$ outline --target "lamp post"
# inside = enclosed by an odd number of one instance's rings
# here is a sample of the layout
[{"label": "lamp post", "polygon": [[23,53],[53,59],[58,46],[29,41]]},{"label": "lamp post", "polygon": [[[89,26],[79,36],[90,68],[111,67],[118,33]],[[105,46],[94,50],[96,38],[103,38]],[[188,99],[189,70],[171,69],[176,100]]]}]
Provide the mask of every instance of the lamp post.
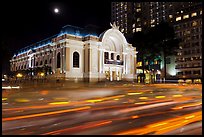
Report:
[{"label": "lamp post", "polygon": [[19,72],[16,76],[20,81],[20,77],[21,78],[24,76],[20,73]]}]

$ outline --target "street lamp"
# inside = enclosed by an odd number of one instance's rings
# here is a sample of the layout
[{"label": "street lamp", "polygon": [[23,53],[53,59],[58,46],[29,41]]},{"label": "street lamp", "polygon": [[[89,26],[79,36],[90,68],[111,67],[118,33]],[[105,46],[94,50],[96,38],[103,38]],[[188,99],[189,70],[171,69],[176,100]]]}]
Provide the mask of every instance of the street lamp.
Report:
[{"label": "street lamp", "polygon": [[46,75],[42,72],[40,74],[40,76],[44,77],[42,76]]},{"label": "street lamp", "polygon": [[23,75],[20,73],[19,72],[16,76],[19,78],[21,78]]}]

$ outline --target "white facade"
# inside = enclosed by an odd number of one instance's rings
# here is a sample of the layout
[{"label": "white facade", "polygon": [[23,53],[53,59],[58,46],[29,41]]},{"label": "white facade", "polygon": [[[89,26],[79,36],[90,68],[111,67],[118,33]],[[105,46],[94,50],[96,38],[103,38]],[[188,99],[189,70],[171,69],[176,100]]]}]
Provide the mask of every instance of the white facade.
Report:
[{"label": "white facade", "polygon": [[63,77],[67,80],[74,81],[74,80],[81,81],[90,81],[88,82],[97,81],[108,80],[112,81],[127,80],[133,81],[132,80],[136,79],[136,48],[132,47],[132,45],[127,42],[123,34],[119,31],[117,27],[113,24],[111,29],[107,30],[98,36],[94,36],[89,34],[81,35],[83,30],[81,28],[70,26],[65,26],[61,31],[61,33],[51,38],[46,41],[41,42],[41,46],[33,46],[13,57],[11,61],[11,70],[14,71],[31,68],[40,67],[45,66],[43,65],[51,66],[53,73],[52,75],[58,77]]}]

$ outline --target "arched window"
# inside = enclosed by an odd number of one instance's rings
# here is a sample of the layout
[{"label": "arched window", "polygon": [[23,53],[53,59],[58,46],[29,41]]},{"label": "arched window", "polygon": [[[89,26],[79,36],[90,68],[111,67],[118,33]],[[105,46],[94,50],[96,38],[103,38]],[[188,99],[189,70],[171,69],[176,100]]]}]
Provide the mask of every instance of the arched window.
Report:
[{"label": "arched window", "polygon": [[42,65],[42,61],[41,60],[40,65]]},{"label": "arched window", "polygon": [[46,65],[47,64],[47,60],[46,59],[44,64]]},{"label": "arched window", "polygon": [[57,55],[57,68],[60,68],[61,64],[61,60],[60,51]]},{"label": "arched window", "polygon": [[111,60],[114,60],[114,53],[111,53]]},{"label": "arched window", "polygon": [[73,67],[79,68],[79,53],[78,52],[74,52],[73,55]]},{"label": "arched window", "polygon": [[26,63],[24,66],[24,69],[26,69]]},{"label": "arched window", "polygon": [[120,60],[120,55],[117,55],[117,60]]},{"label": "arched window", "polygon": [[108,59],[109,58],[109,54],[110,53],[106,52],[104,54],[104,59]]},{"label": "arched window", "polygon": [[109,53],[108,52],[104,52],[104,62],[106,65],[107,61],[105,61],[109,59]]}]

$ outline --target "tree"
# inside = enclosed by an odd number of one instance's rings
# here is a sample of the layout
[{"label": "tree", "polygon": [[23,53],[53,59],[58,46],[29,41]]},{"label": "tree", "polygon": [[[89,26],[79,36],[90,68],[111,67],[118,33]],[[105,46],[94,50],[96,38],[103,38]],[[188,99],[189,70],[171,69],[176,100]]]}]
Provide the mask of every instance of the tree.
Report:
[{"label": "tree", "polygon": [[147,70],[149,69],[149,65],[150,64],[146,65],[145,64],[146,61],[150,62],[151,61],[155,59],[153,58],[155,58],[157,54],[154,54],[154,49],[152,48],[152,44],[150,32],[151,31],[150,28],[148,29],[144,30],[146,31],[136,32],[134,33],[132,38],[131,40],[131,44],[132,42],[133,46],[137,48],[138,54],[137,58],[139,59],[137,60],[142,62],[142,67],[141,65],[142,69],[142,78],[141,82],[144,82],[145,78],[145,73],[144,75],[145,69]]},{"label": "tree", "polygon": [[173,26],[172,26],[167,22],[162,21],[160,24],[156,25],[152,32],[153,36],[153,45],[154,49],[157,49],[157,52],[158,50],[160,54],[162,51],[164,58],[164,77],[166,80],[166,57],[170,55],[174,55],[176,52],[176,48],[177,50],[179,45],[180,39],[176,38],[175,32]]}]

